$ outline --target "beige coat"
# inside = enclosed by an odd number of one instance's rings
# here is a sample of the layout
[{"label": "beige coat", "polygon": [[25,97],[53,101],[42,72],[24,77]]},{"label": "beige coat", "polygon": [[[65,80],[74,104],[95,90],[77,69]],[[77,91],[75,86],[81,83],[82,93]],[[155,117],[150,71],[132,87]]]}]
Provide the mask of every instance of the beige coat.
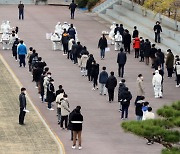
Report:
[{"label": "beige coat", "polygon": [[63,97],[64,93],[61,93],[57,95],[56,98],[57,107],[60,108],[61,108],[61,105],[58,103],[62,102],[60,101]]},{"label": "beige coat", "polygon": [[70,111],[68,100],[62,100],[61,103],[61,116],[65,116],[69,115]]},{"label": "beige coat", "polygon": [[142,79],[138,77],[137,80],[137,96],[144,96],[145,93],[144,90],[143,80]]},{"label": "beige coat", "polygon": [[81,60],[81,67],[86,68],[86,64],[88,59],[88,55],[82,55]]}]

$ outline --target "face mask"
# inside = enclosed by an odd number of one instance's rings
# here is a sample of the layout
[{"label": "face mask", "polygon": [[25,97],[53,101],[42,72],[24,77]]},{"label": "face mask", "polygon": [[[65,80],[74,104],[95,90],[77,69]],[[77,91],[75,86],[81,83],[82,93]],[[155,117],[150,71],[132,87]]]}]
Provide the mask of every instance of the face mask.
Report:
[{"label": "face mask", "polygon": [[68,100],[68,98],[64,98],[64,100]]},{"label": "face mask", "polygon": [[25,90],[24,92],[25,96],[27,93]]},{"label": "face mask", "polygon": [[54,84],[54,82],[50,82],[53,84]]},{"label": "face mask", "polygon": [[48,75],[46,76],[50,78],[51,76],[52,75]]},{"label": "face mask", "polygon": [[143,77],[140,78],[143,80]]}]

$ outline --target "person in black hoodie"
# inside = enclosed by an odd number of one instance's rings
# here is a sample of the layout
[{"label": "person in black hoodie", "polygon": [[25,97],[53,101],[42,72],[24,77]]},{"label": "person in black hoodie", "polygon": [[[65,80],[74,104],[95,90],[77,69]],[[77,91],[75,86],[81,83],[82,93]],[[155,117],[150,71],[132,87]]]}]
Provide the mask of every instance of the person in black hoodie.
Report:
[{"label": "person in black hoodie", "polygon": [[46,97],[48,104],[48,109],[52,111],[54,110],[51,106],[52,102],[55,101],[55,89],[53,84],[54,82],[53,78],[52,80],[51,78],[47,87],[47,99]]},{"label": "person in black hoodie", "polygon": [[17,37],[13,44],[12,49],[12,53],[13,57],[15,57],[16,62],[17,60],[17,47],[19,43],[19,39]]},{"label": "person in black hoodie", "polygon": [[126,29],[123,37],[123,41],[125,52],[128,52],[130,55],[130,49],[131,39],[131,35],[130,35],[128,30]]},{"label": "person in black hoodie", "polygon": [[72,115],[71,119],[73,134],[73,144],[72,149],[75,149],[76,147],[76,141],[78,135],[79,149],[80,151],[82,148],[81,143],[81,139],[82,127],[83,117],[80,111],[81,110],[81,106],[77,106],[74,113]]},{"label": "person in black hoodie", "polygon": [[123,121],[124,117],[124,112],[125,114],[125,119],[129,118],[128,117],[128,109],[130,104],[131,98],[132,100],[132,95],[130,91],[129,91],[127,87],[125,87],[123,93],[122,91],[120,98],[121,96],[121,100],[120,100],[122,107],[122,111],[121,118]]},{"label": "person in black hoodie", "polygon": [[111,103],[111,101],[114,101],[114,90],[117,85],[117,80],[115,76],[114,77],[114,72],[110,72],[110,76],[108,78],[106,83],[106,87],[108,90],[109,99],[109,103]]},{"label": "person in black hoodie", "polygon": [[90,54],[88,59],[87,62],[86,67],[88,79],[89,83],[90,82],[93,80],[92,77],[91,72],[92,74],[92,63],[94,60],[93,54]]},{"label": "person in black hoodie", "polygon": [[140,37],[141,42],[140,43],[140,59],[141,57],[140,62],[144,62],[144,58],[145,46],[144,40],[141,38]]},{"label": "person in black hoodie", "polygon": [[77,57],[78,65],[80,68],[81,58],[81,53],[83,48],[80,42],[78,40],[76,49]]},{"label": "person in black hoodie", "polygon": [[62,41],[64,53],[65,56],[68,52],[68,45],[69,39],[69,35],[66,30],[65,28],[64,31],[62,35]]},{"label": "person in black hoodie", "polygon": [[155,44],[152,44],[152,48],[150,50],[150,56],[152,64],[152,68],[154,68],[154,64],[156,56],[154,55],[157,53],[157,49],[155,48]]},{"label": "person in black hoodie", "polygon": [[121,94],[124,90],[126,86],[125,83],[125,79],[121,79],[120,83],[119,81],[118,95],[118,101],[120,104],[119,112],[120,111],[122,111],[122,106],[120,102],[120,101],[122,98],[121,97],[122,95]]},{"label": "person in black hoodie", "polygon": [[24,119],[26,112],[23,110],[26,109],[26,99],[25,95],[26,89],[25,88],[21,88],[21,94],[19,96],[20,107],[19,122],[20,125],[24,125]]},{"label": "person in black hoodie", "polygon": [[98,81],[97,83],[99,72],[99,64],[97,64],[95,60],[92,62],[92,70],[91,75],[93,79],[93,89],[92,90],[98,89]]},{"label": "person in black hoodie", "polygon": [[73,2],[69,5],[69,9],[71,10],[71,19],[74,19],[74,16],[75,10],[77,6],[74,2],[74,0],[71,1]]},{"label": "person in black hoodie", "polygon": [[144,53],[145,61],[146,65],[149,65],[149,59],[150,55],[151,45],[150,41],[147,39],[146,38],[144,45]]},{"label": "person in black hoodie", "polygon": [[101,38],[99,39],[98,48],[100,48],[100,52],[101,60],[105,58],[105,48],[107,48],[108,44],[107,45],[107,40],[104,34],[103,34]]},{"label": "person in black hoodie", "polygon": [[160,42],[160,34],[162,31],[162,29],[159,21],[157,21],[155,27],[154,25],[155,38],[155,42],[161,43]]}]

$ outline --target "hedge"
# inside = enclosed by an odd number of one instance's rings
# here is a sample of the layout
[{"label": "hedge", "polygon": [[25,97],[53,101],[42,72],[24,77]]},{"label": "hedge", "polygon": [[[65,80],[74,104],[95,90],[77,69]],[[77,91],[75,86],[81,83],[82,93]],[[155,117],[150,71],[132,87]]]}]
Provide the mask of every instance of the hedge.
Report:
[{"label": "hedge", "polygon": [[125,131],[130,132],[137,135],[161,144],[167,148],[162,150],[162,154],[178,154],[180,153],[180,149],[175,146],[176,144],[180,142],[180,133],[179,129],[180,125],[180,101],[176,101],[178,102],[174,102],[171,106],[165,106],[157,111],[158,115],[162,117],[161,119],[154,119],[142,121],[131,121],[123,122],[121,125]]},{"label": "hedge", "polygon": [[76,0],[76,4],[77,3],[79,8],[83,8],[87,7],[89,11],[90,10],[101,0]]},{"label": "hedge", "polygon": [[79,8],[85,8],[88,2],[88,0],[76,0],[76,2]]}]

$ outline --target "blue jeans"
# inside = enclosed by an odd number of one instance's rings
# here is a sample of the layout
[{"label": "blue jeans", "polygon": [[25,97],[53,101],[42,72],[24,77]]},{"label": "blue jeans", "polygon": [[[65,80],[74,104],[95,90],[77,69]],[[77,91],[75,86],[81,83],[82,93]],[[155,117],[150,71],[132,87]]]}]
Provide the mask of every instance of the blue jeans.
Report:
[{"label": "blue jeans", "polygon": [[137,116],[137,121],[141,121],[143,116]]},{"label": "blue jeans", "polygon": [[23,10],[19,10],[19,21],[21,18],[21,16],[23,21],[24,17],[24,11]]},{"label": "blue jeans", "polygon": [[125,114],[125,118],[128,118],[128,110],[129,106],[126,105],[122,105],[122,111],[121,118],[124,118],[124,114]]},{"label": "blue jeans", "polygon": [[101,58],[104,58],[105,56],[105,49],[100,49],[100,54]]}]

